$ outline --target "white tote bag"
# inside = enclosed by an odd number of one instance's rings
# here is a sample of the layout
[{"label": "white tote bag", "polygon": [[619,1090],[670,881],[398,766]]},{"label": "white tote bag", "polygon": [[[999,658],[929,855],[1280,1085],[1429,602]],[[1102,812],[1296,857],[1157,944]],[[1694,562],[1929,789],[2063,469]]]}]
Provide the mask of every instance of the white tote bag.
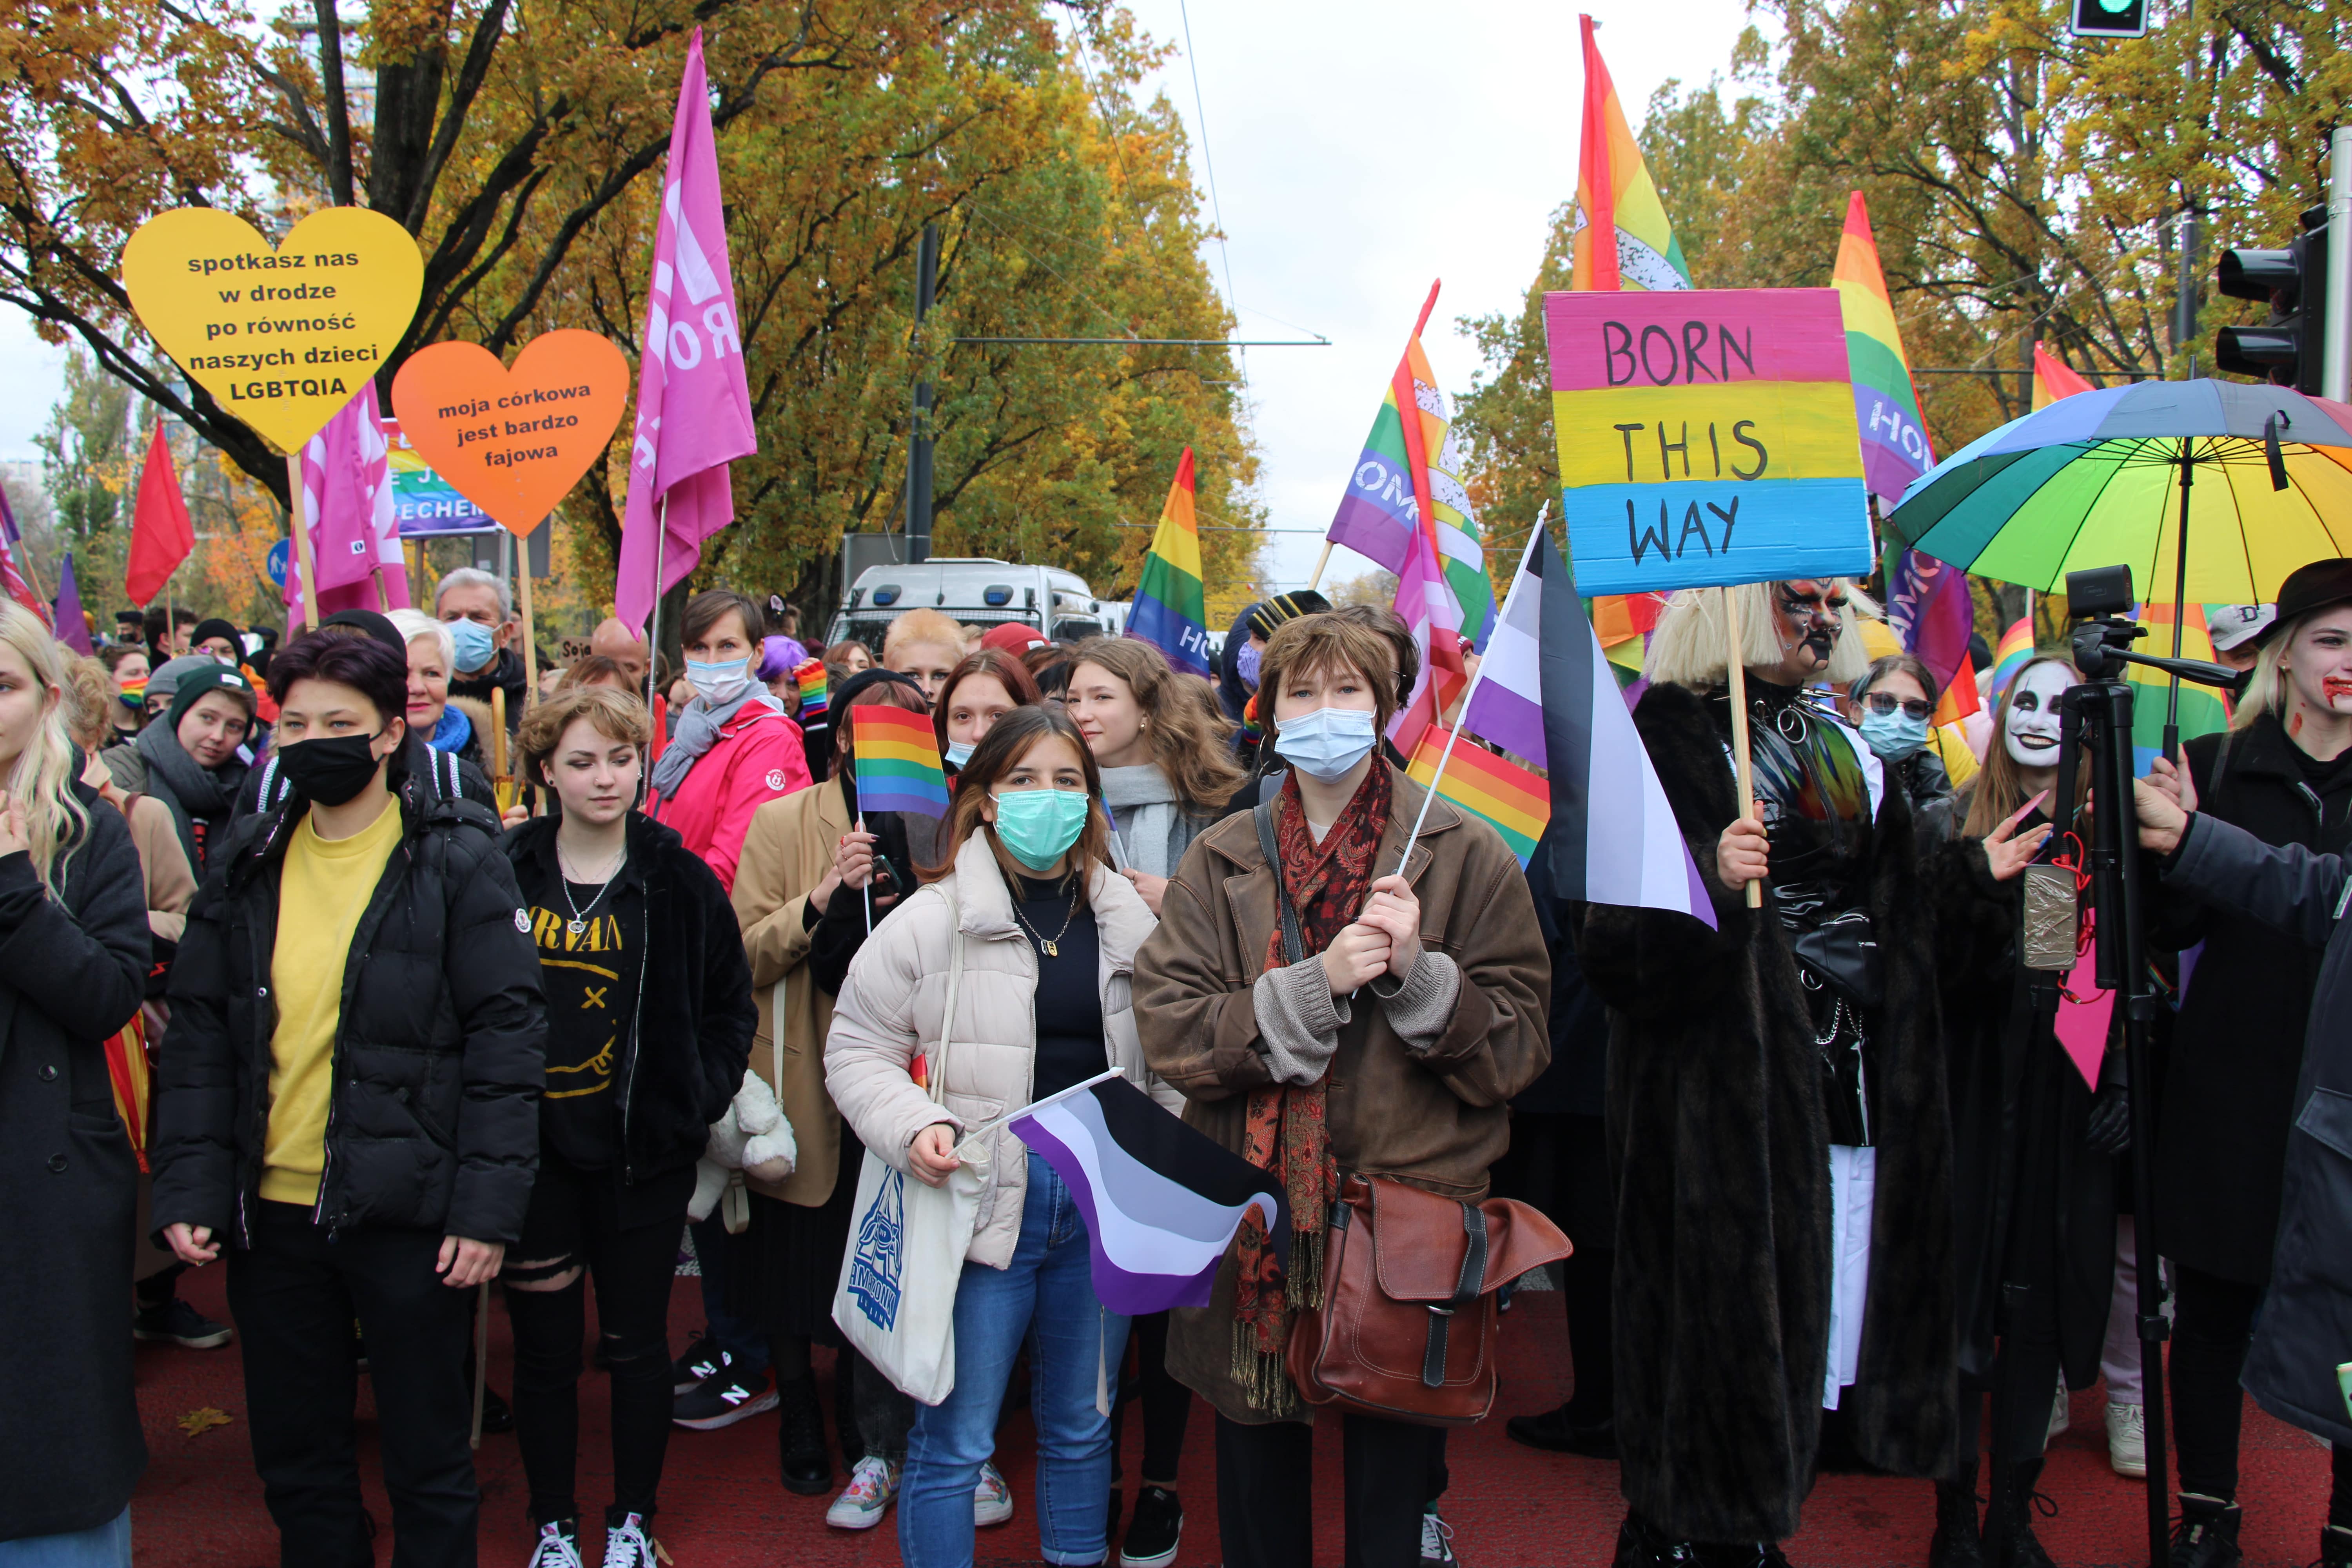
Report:
[{"label": "white tote bag", "polygon": [[[852,1345],[903,1392],[925,1405],[937,1405],[953,1390],[955,1363],[953,1310],[960,1279],[990,1175],[984,1144],[970,1138],[957,1150],[962,1161],[941,1187],[932,1188],[889,1164],[870,1149],[866,1152],[855,1205],[853,1231],[837,1287],[832,1318]],[[950,924],[951,953],[940,1037],[928,1067],[929,1093],[935,1103],[942,1099],[961,973],[962,942],[957,908],[950,898]]]}]

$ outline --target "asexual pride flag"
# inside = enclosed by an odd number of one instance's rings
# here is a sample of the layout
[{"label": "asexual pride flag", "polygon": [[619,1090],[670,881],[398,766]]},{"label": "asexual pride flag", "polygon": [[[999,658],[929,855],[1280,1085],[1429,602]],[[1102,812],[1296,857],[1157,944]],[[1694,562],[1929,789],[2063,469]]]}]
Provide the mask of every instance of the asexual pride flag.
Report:
[{"label": "asexual pride flag", "polygon": [[1191,1128],[1119,1076],[1107,1075],[1035,1103],[1009,1121],[1009,1130],[1048,1162],[1072,1192],[1087,1219],[1096,1295],[1107,1310],[1130,1316],[1209,1304],[1216,1270],[1244,1217],[1257,1210],[1286,1269],[1290,1232],[1288,1214],[1273,1176]]}]

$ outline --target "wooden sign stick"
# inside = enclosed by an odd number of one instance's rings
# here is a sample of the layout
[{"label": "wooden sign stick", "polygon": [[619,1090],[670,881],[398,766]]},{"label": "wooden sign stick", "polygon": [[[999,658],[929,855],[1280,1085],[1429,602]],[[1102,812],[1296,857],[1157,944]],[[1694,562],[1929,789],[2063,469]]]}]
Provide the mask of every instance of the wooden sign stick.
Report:
[{"label": "wooden sign stick", "polygon": [[299,447],[285,454],[289,492],[289,515],[299,574],[305,630],[317,630],[320,621],[313,555],[301,470],[300,453]]},{"label": "wooden sign stick", "polygon": [[520,605],[523,622],[524,658],[527,680],[524,700],[527,707],[535,702],[538,692],[536,661],[535,634],[528,551],[528,535],[520,535],[516,537]]},{"label": "wooden sign stick", "polygon": [[[1734,755],[1740,814],[1744,816],[1757,817],[1755,803],[1742,651],[1743,637],[1737,586],[1721,589],[1724,598],[1727,681],[1731,712]],[[1762,881],[1754,879],[1745,885],[1745,903],[1750,910],[1762,908]]]}]

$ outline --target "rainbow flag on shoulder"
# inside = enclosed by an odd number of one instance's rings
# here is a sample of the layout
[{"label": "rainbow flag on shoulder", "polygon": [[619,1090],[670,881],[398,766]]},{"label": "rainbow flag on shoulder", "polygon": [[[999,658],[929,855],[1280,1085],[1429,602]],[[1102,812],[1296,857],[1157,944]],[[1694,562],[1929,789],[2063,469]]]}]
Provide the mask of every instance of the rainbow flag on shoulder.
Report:
[{"label": "rainbow flag on shoulder", "polygon": [[1141,572],[1124,635],[1158,646],[1175,670],[1208,678],[1213,676],[1207,638],[1200,549],[1194,509],[1195,476],[1193,453],[1188,446],[1183,451]]},{"label": "rainbow flag on shoulder", "polygon": [[[2146,775],[2153,759],[2162,754],[2163,731],[2170,698],[2171,677],[2161,671],[2133,664],[2125,669],[2134,691],[2133,740],[2136,774]],[[2229,704],[2216,689],[2184,680],[2179,685],[2179,731],[2181,742],[2227,729],[2231,718]],[[2137,618],[2149,634],[2134,644],[2134,651],[2168,657],[2172,654],[2174,605],[2148,603],[2140,606]],[[2180,658],[2217,663],[2202,604],[2181,606],[2183,620]]]},{"label": "rainbow flag on shoulder", "polygon": [[943,818],[950,802],[946,778],[930,717],[885,703],[853,704],[850,710],[856,792],[860,813],[889,810],[907,811]]},{"label": "rainbow flag on shoulder", "polygon": [[1841,300],[1866,484],[1888,510],[1899,501],[1906,488],[1927,471],[1934,460],[1878,257],[1863,193],[1856,189],[1852,194],[1832,279]]},{"label": "rainbow flag on shoulder", "polygon": [[[1423,731],[1408,769],[1408,776],[1428,787],[1434,782],[1435,794],[1493,826],[1525,868],[1551,816],[1548,784],[1528,769],[1517,766],[1474,743],[1454,745],[1450,759],[1444,756],[1450,732],[1433,723]],[[1443,775],[1438,773],[1441,758],[1445,762]]]}]

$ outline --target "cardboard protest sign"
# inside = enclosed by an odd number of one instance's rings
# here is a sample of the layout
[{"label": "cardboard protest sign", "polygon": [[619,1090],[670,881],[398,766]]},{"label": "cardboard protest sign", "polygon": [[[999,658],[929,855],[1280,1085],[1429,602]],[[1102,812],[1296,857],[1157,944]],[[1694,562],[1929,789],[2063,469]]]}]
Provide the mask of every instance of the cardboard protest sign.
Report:
[{"label": "cardboard protest sign", "polygon": [[541,334],[523,348],[510,370],[478,344],[452,341],[421,349],[405,362],[394,379],[393,400],[404,436],[432,469],[491,518],[516,534],[529,534],[604,452],[628,402],[629,364],[619,348],[592,331],[566,329]]},{"label": "cardboard protest sign", "polygon": [[283,450],[294,452],[327,424],[376,371],[412,321],[422,289],[423,261],[413,237],[391,217],[356,206],[323,208],[300,220],[277,247],[243,219],[218,209],[191,207],[159,214],[133,234],[122,255],[123,281],[142,327],[175,363],[235,416]]},{"label": "cardboard protest sign", "polygon": [[1754,582],[1868,574],[1874,560],[1845,334],[1837,291],[1820,289],[1547,293],[1545,305],[1562,498],[1579,590],[1590,595]]}]

